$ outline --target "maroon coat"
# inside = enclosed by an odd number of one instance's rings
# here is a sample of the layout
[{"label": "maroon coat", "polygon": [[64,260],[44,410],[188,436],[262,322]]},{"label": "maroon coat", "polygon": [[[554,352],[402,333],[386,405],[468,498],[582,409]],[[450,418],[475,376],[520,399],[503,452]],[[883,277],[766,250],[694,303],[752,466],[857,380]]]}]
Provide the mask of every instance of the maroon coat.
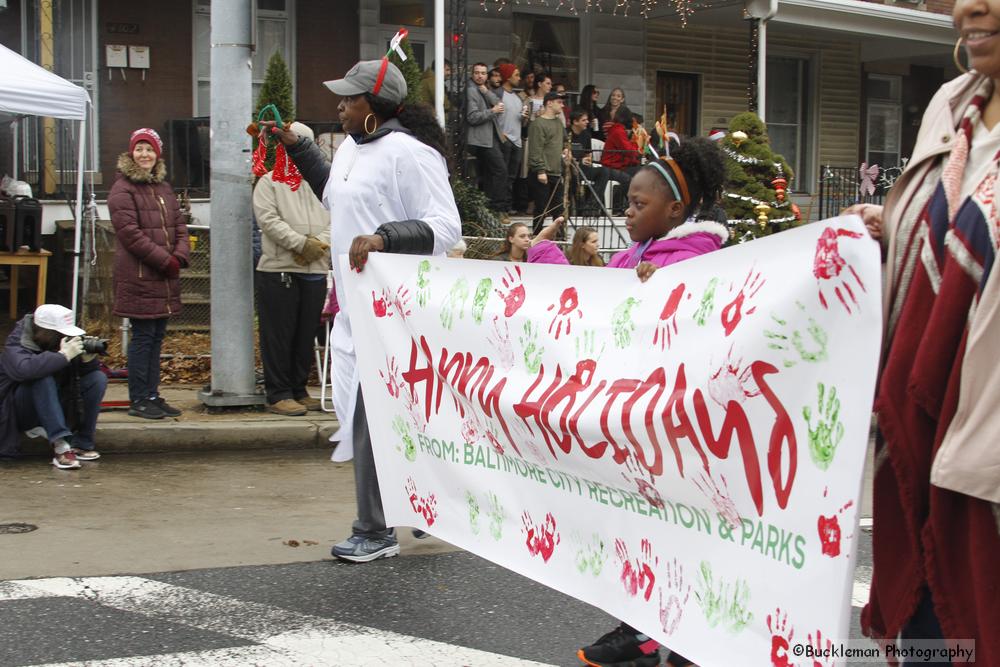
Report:
[{"label": "maroon coat", "polygon": [[169,183],[164,180],[166,169],[161,159],[150,173],[139,169],[129,154],[123,152],[118,161],[119,174],[109,194],[108,205],[116,235],[116,249],[114,267],[115,298],[114,315],[138,319],[153,319],[167,317],[180,311],[181,307],[179,278],[168,279],[165,274],[173,255],[183,268],[188,265],[189,251],[188,234],[177,199]]}]

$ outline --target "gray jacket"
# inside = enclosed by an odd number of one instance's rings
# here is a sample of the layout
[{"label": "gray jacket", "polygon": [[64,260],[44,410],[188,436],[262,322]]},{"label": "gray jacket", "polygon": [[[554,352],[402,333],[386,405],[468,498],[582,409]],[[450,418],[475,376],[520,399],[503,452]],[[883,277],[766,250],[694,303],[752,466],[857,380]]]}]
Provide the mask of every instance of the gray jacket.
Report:
[{"label": "gray jacket", "polygon": [[467,145],[488,148],[493,146],[495,142],[500,141],[501,131],[499,124],[499,115],[492,112],[491,108],[501,101],[491,92],[482,92],[471,80],[467,87],[467,118],[468,124]]}]

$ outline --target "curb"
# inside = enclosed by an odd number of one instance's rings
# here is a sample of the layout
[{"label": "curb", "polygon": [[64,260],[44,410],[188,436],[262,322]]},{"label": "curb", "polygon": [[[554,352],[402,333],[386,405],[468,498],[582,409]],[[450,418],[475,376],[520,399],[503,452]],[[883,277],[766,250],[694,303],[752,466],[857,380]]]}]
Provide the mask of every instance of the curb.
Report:
[{"label": "curb", "polygon": [[[152,422],[122,423],[98,423],[96,435],[99,450],[103,453],[157,453],[283,449],[327,449],[331,447],[328,437],[340,427],[336,420],[311,421],[239,421],[185,422],[170,420]],[[47,441],[41,438],[31,439],[22,436],[21,443],[22,456],[51,456],[51,450]]]}]

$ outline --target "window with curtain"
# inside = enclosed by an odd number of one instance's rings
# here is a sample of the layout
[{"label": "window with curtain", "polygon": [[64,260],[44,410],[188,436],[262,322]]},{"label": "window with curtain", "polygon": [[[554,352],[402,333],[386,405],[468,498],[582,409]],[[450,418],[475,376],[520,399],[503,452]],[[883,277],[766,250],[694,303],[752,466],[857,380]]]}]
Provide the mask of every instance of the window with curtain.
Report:
[{"label": "window with curtain", "polygon": [[811,95],[811,62],[807,57],[775,56],[767,59],[766,123],[772,149],[783,156],[796,175],[792,184],[796,191],[809,192],[814,181],[812,159],[812,138],[814,126]]},{"label": "window with curtain", "polygon": [[[295,76],[293,37],[290,21],[293,0],[257,0],[257,47],[253,57],[253,98],[255,102],[266,73],[266,67],[271,56],[279,51],[288,65],[294,86]],[[194,62],[194,72],[197,84],[194,116],[210,116],[210,20],[211,0],[197,0],[194,7],[194,41],[195,45]]]},{"label": "window with curtain", "polygon": [[882,169],[900,166],[901,135],[902,125],[901,120],[902,112],[901,97],[902,81],[901,76],[869,74],[865,84],[867,99],[866,145],[866,161],[869,165],[878,164]]},{"label": "window with curtain", "polygon": [[533,68],[551,74],[554,83],[563,83],[568,91],[580,91],[580,26],[579,19],[544,15],[514,13],[513,20],[511,59],[520,67]]}]

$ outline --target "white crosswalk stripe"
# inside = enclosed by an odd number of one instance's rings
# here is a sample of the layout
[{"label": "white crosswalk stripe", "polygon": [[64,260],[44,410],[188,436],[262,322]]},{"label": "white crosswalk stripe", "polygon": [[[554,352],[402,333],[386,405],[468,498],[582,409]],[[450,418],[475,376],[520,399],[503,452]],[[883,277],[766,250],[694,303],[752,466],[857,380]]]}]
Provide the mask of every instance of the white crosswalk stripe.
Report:
[{"label": "white crosswalk stripe", "polygon": [[[57,578],[6,582],[0,586],[0,600],[36,597],[65,597],[85,599],[109,607],[254,642],[254,647],[169,654],[86,662],[88,666],[98,665],[112,667],[194,665],[245,665],[249,664],[284,665],[375,665],[460,667],[468,665],[506,667],[542,666],[538,663],[464,647],[332,620],[138,577]],[[58,663],[59,667],[78,663]]]}]

